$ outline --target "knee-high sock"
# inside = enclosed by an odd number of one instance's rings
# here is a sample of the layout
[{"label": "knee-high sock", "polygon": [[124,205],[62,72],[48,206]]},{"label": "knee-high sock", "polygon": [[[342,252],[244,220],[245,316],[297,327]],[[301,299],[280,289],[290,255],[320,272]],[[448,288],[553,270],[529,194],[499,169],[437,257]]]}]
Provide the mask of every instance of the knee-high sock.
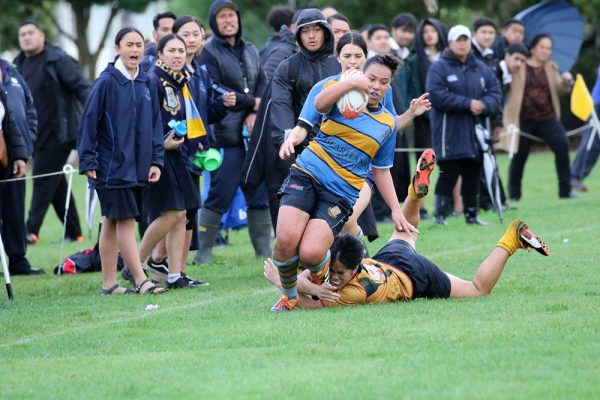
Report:
[{"label": "knee-high sock", "polygon": [[309,269],[311,273],[312,276],[318,277],[322,277],[326,278],[328,276],[329,268],[329,263],[331,255],[329,250],[328,250],[323,260],[318,264],[313,266],[314,265],[307,265],[307,269]]},{"label": "knee-high sock", "polygon": [[289,299],[297,299],[297,273],[299,262],[299,256],[294,256],[293,258],[286,260],[282,261],[278,260],[274,257],[272,257],[273,262],[278,269],[279,274],[283,292]]}]

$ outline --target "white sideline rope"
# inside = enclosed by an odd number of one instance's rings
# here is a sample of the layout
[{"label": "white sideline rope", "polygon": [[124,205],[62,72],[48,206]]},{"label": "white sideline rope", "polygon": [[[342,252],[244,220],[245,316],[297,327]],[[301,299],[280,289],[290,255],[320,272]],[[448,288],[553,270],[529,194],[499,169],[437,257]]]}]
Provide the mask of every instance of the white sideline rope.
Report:
[{"label": "white sideline rope", "polygon": [[68,175],[68,184],[65,207],[65,211],[63,225],[63,232],[62,237],[59,263],[62,263],[64,260],[64,248],[66,233],[67,220],[68,216],[68,212],[70,205],[70,201],[72,188],[73,174],[80,172],[72,167],[74,166],[67,163],[63,166],[62,170],[56,172],[37,175],[27,176],[19,178],[15,178],[3,180],[0,180],[0,184],[10,182],[41,178],[46,177],[60,175]]},{"label": "white sideline rope", "polygon": [[[581,133],[586,130],[592,128],[592,125],[588,123],[580,127],[566,132],[566,136],[569,137],[574,136]],[[545,143],[544,140],[527,132],[519,131],[519,135],[534,141],[541,143]],[[421,152],[426,150],[426,148],[397,148],[393,151],[397,153],[400,152]],[[511,132],[506,131],[502,133],[501,132],[500,137],[503,137],[511,135]]]},{"label": "white sideline rope", "polygon": [[[72,174],[76,172],[78,173],[78,170],[74,169],[70,164],[66,164],[63,168],[63,170],[51,173],[42,174],[38,175],[27,176],[19,178],[13,178],[4,180],[0,180],[0,184],[5,183],[24,180],[35,179],[52,176],[58,175],[62,175],[68,173],[72,175]],[[69,165],[71,171],[67,172],[65,170],[66,165]]]}]

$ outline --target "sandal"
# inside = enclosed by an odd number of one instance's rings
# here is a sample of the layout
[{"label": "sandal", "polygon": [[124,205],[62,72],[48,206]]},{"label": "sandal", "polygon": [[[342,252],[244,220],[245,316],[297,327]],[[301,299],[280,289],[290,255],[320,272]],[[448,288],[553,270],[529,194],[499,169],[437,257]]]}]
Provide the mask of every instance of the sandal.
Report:
[{"label": "sandal", "polygon": [[[163,288],[153,283],[150,279],[146,279],[139,285],[138,289],[138,293],[141,294],[160,294],[165,293],[168,289]],[[151,284],[151,286],[147,289],[143,291],[142,292],[142,287],[147,283]]]},{"label": "sandal", "polygon": [[[118,283],[116,284],[110,288],[106,289],[103,288],[98,292],[102,295],[125,295],[137,293],[137,291],[133,289],[129,288],[121,287]],[[124,291],[116,291],[120,288],[125,289]]]},{"label": "sandal", "polygon": [[[133,287],[137,287],[136,284],[135,279],[133,275],[129,270],[127,266],[125,266],[120,272],[121,277],[126,280],[130,282]],[[146,277],[149,277],[149,274],[147,270],[143,268],[144,274],[145,272]],[[153,280],[152,280],[152,283],[156,284],[159,283]]]}]

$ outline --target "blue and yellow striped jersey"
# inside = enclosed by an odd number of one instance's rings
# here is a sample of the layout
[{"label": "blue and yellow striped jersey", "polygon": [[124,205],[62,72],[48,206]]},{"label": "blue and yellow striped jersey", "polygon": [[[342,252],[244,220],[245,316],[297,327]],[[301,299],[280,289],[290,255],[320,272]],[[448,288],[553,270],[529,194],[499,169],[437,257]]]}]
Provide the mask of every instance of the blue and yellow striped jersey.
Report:
[{"label": "blue and yellow striped jersey", "polygon": [[[297,158],[293,166],[302,170],[314,177],[319,183],[332,192],[354,204],[371,166],[375,168],[390,168],[393,164],[395,141],[395,120],[393,116],[383,105],[377,110],[366,109],[357,118],[349,119],[342,116],[335,104],[328,114],[324,116],[319,132],[304,151]],[[338,77],[334,76],[318,83],[313,89],[318,92],[323,88],[336,83]]]}]

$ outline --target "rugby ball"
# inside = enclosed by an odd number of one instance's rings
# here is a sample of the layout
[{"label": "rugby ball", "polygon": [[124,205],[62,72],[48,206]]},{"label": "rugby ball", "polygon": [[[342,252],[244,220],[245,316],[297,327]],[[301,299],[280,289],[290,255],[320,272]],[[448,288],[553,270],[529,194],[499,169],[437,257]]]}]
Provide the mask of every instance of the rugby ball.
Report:
[{"label": "rugby ball", "polygon": [[[354,119],[365,109],[368,103],[368,98],[367,94],[354,89],[348,92],[336,102],[339,111],[345,118]],[[350,69],[340,74],[340,82],[348,79],[358,74],[362,74],[361,70],[354,69]]]}]

